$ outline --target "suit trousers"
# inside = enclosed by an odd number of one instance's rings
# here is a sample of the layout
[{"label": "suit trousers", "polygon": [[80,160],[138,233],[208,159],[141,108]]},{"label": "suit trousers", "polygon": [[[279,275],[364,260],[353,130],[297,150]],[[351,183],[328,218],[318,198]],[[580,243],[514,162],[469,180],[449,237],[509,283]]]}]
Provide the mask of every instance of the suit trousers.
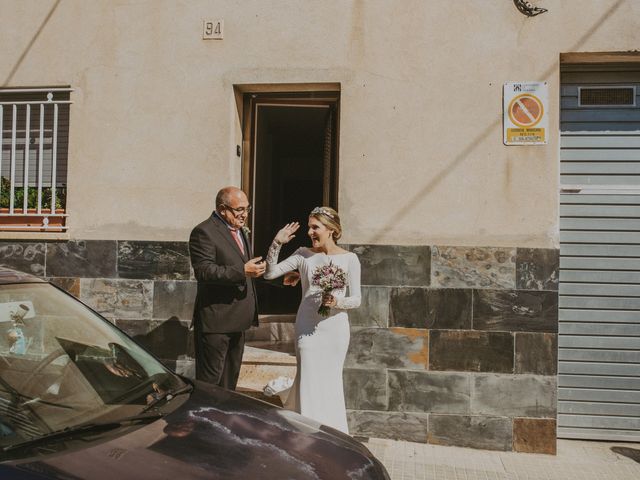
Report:
[{"label": "suit trousers", "polygon": [[245,332],[217,333],[201,333],[196,328],[195,335],[196,379],[217,385],[227,389],[234,390],[237,384],[244,350]]}]

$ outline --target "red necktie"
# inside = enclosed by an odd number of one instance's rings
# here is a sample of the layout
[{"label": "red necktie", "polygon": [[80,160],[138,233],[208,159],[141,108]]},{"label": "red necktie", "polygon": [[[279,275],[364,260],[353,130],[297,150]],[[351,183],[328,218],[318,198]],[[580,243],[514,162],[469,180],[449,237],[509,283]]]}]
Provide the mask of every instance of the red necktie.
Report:
[{"label": "red necktie", "polygon": [[244,250],[244,245],[242,240],[238,229],[232,229],[231,231],[232,235],[238,246],[242,254],[244,255],[245,251]]}]

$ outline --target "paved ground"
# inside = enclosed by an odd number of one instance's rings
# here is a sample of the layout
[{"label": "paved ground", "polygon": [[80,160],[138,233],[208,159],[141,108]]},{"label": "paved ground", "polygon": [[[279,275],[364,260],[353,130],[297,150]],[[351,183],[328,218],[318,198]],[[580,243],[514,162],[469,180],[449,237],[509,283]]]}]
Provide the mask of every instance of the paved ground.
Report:
[{"label": "paved ground", "polygon": [[640,480],[640,463],[620,454],[615,453],[610,449],[615,446],[625,447],[640,460],[640,444],[567,440],[558,440],[558,452],[557,456],[478,450],[456,447],[447,447],[371,438],[365,443],[375,456],[383,462],[393,480],[535,480]]}]

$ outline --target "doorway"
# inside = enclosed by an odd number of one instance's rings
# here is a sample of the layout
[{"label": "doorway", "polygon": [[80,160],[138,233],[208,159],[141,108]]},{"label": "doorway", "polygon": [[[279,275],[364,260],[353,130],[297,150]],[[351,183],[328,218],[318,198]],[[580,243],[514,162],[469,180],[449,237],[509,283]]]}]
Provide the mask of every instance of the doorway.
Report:
[{"label": "doorway", "polygon": [[[244,93],[244,134],[243,145],[249,146],[249,151],[243,155],[243,188],[248,194],[254,208],[251,220],[252,238],[254,255],[265,257],[275,234],[286,223],[297,221],[302,225],[295,238],[281,249],[280,260],[284,259],[298,248],[309,244],[306,233],[308,213],[316,206],[325,205],[337,208],[338,177],[338,132],[339,92]],[[260,315],[294,315],[300,302],[301,288],[284,286],[281,278],[273,281],[258,281],[257,288]]]}]

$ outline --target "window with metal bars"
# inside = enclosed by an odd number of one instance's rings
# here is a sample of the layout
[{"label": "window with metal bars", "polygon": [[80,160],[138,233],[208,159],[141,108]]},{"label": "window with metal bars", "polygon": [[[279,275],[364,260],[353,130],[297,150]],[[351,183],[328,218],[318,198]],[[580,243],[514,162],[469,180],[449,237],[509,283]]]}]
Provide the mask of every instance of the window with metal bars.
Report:
[{"label": "window with metal bars", "polygon": [[0,88],[0,143],[1,147],[0,172],[0,230],[65,231],[66,224],[67,169],[70,102],[71,87],[51,87],[47,88]]}]

